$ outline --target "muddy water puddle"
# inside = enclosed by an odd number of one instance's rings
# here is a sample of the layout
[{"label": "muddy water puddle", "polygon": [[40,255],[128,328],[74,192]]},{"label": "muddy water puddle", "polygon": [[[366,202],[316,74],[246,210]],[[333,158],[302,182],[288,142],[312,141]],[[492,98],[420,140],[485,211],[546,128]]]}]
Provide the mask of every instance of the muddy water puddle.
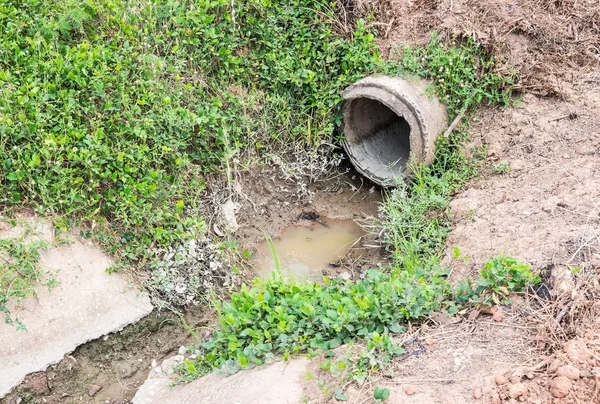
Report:
[{"label": "muddy water puddle", "polygon": [[[282,274],[300,280],[310,280],[317,281],[321,279],[324,271],[331,266],[335,266],[337,261],[346,255],[352,247],[358,244],[361,238],[365,233],[353,220],[339,219],[321,219],[317,221],[312,221],[304,225],[293,225],[286,228],[280,237],[273,240],[274,247]],[[260,276],[266,277],[277,268],[274,258],[271,253],[266,240],[258,248],[254,256],[255,266]]]}]

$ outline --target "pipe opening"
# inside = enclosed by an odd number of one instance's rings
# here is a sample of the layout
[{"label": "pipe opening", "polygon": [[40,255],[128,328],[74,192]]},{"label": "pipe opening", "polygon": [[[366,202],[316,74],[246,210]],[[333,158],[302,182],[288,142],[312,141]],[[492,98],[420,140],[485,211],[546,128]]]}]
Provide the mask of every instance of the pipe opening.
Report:
[{"label": "pipe opening", "polygon": [[352,144],[353,154],[368,157],[360,159],[361,169],[369,172],[376,173],[385,178],[394,178],[404,175],[410,154],[410,139],[411,129],[405,118],[396,114],[382,102],[368,98],[357,98],[350,101],[348,116],[350,120],[349,124],[354,129],[351,138],[347,139]]}]

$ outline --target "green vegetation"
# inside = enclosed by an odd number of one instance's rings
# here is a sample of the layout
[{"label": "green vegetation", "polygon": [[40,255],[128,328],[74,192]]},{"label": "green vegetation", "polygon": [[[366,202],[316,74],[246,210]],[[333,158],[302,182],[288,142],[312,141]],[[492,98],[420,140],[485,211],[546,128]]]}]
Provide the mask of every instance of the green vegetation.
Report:
[{"label": "green vegetation", "polygon": [[528,285],[539,283],[541,279],[531,273],[529,265],[524,264],[511,257],[500,255],[487,262],[484,269],[481,270],[477,282],[477,287],[473,288],[472,280],[462,280],[457,290],[456,300],[461,303],[466,303],[470,302],[474,303],[487,305],[496,304],[510,304],[509,294],[512,292],[523,292]]},{"label": "green vegetation", "polygon": [[336,12],[329,3],[317,1],[272,2],[252,1],[232,3],[222,0],[206,2],[161,0],[149,1],[92,0],[30,0],[0,3],[0,157],[0,203],[9,207],[25,204],[42,213],[92,224],[98,239],[115,254],[134,262],[144,257],[150,246],[158,247],[193,238],[204,231],[200,200],[206,173],[221,171],[226,164],[248,158],[261,159],[267,151],[293,143],[313,144],[332,135],[334,112],[345,86],[373,70],[378,60],[374,38],[360,21],[349,37],[338,36],[332,25]]},{"label": "green vegetation", "polygon": [[[34,293],[35,287],[41,283],[46,286],[51,287],[56,285],[56,280],[53,275],[45,272],[39,266],[40,253],[48,247],[48,242],[36,239],[33,231],[25,226],[25,232],[15,237],[0,239],[0,313],[4,314],[6,324],[16,323],[19,330],[26,330],[26,326],[18,318],[12,319],[7,304],[11,300],[20,300]],[[12,225],[17,224],[13,221]]]},{"label": "green vegetation", "polygon": [[[363,383],[371,373],[387,369],[394,358],[404,352],[393,337],[403,332],[406,321],[422,319],[436,310],[455,314],[458,304],[489,304],[536,281],[527,266],[505,257],[494,258],[482,272],[475,289],[469,281],[454,290],[439,263],[450,225],[447,215],[449,197],[476,173],[477,162],[468,160],[463,152],[471,113],[482,103],[510,105],[513,101],[511,87],[516,77],[513,71],[501,71],[480,46],[466,39],[447,46],[437,36],[423,49],[400,49],[388,62],[380,59],[369,26],[359,19],[351,33],[338,31],[336,4],[317,0],[269,1],[105,0],[30,0],[0,3],[0,125],[0,202],[5,210],[26,205],[41,213],[65,218],[65,226],[84,225],[107,249],[131,264],[159,268],[152,249],[191,242],[205,232],[200,203],[207,174],[229,170],[240,164],[266,160],[270,152],[301,146],[308,150],[331,138],[338,116],[342,89],[370,72],[432,79],[431,91],[447,102],[450,118],[465,116],[451,135],[437,140],[437,161],[430,167],[415,167],[416,178],[391,190],[381,209],[382,239],[395,260],[386,272],[370,270],[362,281],[352,282],[325,279],[323,284],[297,282],[275,275],[233,294],[227,303],[214,299],[221,326],[197,348],[197,358],[181,365],[184,378],[194,378],[215,369],[234,370],[296,354],[328,352],[342,344],[365,342],[366,348],[358,354],[322,364],[334,377]],[[10,258],[0,271],[0,309],[6,312],[8,298],[26,296],[42,276],[35,264],[40,246],[10,240],[0,243],[0,256]],[[374,400],[386,401],[390,389],[375,389]],[[345,392],[334,388],[335,395],[342,400]]]},{"label": "green vegetation", "polygon": [[[455,314],[460,305],[468,303],[489,304],[489,297],[521,290],[527,285],[536,281],[527,266],[507,257],[497,257],[487,264],[474,290],[471,280],[454,289],[446,279],[447,272],[439,264],[451,224],[447,214],[449,196],[476,173],[477,163],[466,159],[461,144],[466,139],[469,113],[450,137],[438,140],[437,161],[430,167],[417,167],[415,178],[410,182],[400,184],[388,194],[381,209],[380,225],[384,228],[383,240],[394,257],[394,263],[387,273],[370,270],[363,281],[351,282],[325,279],[323,284],[301,283],[275,275],[267,280],[257,280],[252,288],[242,287],[241,291],[232,295],[231,302],[216,303],[220,326],[208,341],[201,344],[196,351],[197,359],[183,363],[181,370],[185,378],[194,378],[215,369],[231,371],[300,353],[314,356],[320,351],[329,352],[343,344],[351,345],[363,339],[366,343],[365,349],[354,355],[323,363],[322,368],[345,383],[349,380],[362,384],[371,373],[390,371],[392,359],[405,352],[394,339],[394,335],[403,333],[406,321],[423,319],[435,310]],[[432,90],[449,102],[451,115],[462,114],[484,102],[510,104],[512,73],[507,76],[495,75],[493,60],[486,58],[482,49],[468,41],[459,47],[447,48],[435,37],[429,46],[421,50],[404,49],[398,63],[382,63],[377,68],[387,73],[418,74],[433,80]],[[336,385],[322,384],[322,391],[343,400],[346,396]],[[383,401],[387,398],[385,390],[380,388],[373,394],[376,400]]]}]

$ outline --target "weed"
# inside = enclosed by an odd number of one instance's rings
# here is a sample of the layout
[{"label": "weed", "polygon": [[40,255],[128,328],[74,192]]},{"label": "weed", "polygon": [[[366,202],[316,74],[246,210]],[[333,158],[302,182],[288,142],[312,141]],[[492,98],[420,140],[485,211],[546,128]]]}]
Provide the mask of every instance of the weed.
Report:
[{"label": "weed", "polygon": [[376,386],[376,387],[374,391],[374,400],[377,402],[383,402],[387,400],[389,398],[390,394],[390,389],[388,388],[381,388],[380,386]]},{"label": "weed", "polygon": [[502,175],[506,173],[510,172],[511,168],[509,162],[505,161],[500,161],[502,162],[497,163],[492,166],[492,173],[494,173]]},{"label": "weed", "polygon": [[500,71],[496,70],[496,64],[494,58],[487,55],[484,48],[470,38],[466,38],[461,41],[457,39],[447,46],[437,34],[433,34],[430,42],[426,47],[414,49],[406,46],[393,51],[391,58],[398,60],[398,64],[388,64],[383,67],[385,72],[391,74],[401,74],[407,72],[432,81],[432,89],[447,106],[449,114],[452,118],[460,112],[479,105],[484,102],[491,105],[500,103],[506,106],[511,106],[516,100],[513,96],[513,88],[518,79],[516,71],[504,69]]},{"label": "weed", "polygon": [[462,281],[457,290],[456,296],[456,300],[460,303],[474,302],[478,304],[491,305],[492,303],[499,304],[510,304],[509,294],[516,292],[523,292],[528,285],[539,283],[541,279],[539,276],[534,276],[530,270],[530,266],[526,264],[518,262],[515,258],[500,255],[485,263],[485,268],[481,270],[475,287],[470,279],[466,281]]},{"label": "weed", "polygon": [[22,299],[34,293],[36,285],[40,283],[50,288],[56,286],[57,282],[53,274],[48,273],[39,267],[40,253],[48,247],[48,242],[41,240],[26,240],[27,233],[18,237],[4,239],[0,239],[0,312],[4,313],[4,321],[7,325],[16,322],[19,330],[26,330],[25,325],[17,318],[12,319],[9,309],[7,305],[9,301],[14,299],[18,302]]}]

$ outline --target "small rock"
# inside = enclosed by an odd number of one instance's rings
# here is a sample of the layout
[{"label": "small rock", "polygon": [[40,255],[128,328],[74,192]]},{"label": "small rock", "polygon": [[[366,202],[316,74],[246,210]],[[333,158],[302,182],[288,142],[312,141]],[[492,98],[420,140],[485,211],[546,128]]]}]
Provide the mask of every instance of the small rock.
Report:
[{"label": "small rock", "polygon": [[88,395],[91,397],[95,396],[102,388],[102,386],[98,385],[91,385],[88,391]]},{"label": "small rock", "polygon": [[563,376],[559,376],[554,378],[550,385],[549,391],[552,395],[557,398],[562,398],[568,395],[572,387],[572,382],[567,377]]},{"label": "small rock", "polygon": [[31,390],[34,394],[43,395],[49,391],[46,375],[43,371],[30,376],[28,380],[27,385]]},{"label": "small rock", "polygon": [[410,395],[414,395],[416,392],[417,391],[416,386],[412,385],[407,385],[403,387],[405,394]]},{"label": "small rock", "polygon": [[21,397],[13,397],[9,402],[9,404],[21,404],[23,400],[22,399]]},{"label": "small rock", "polygon": [[482,398],[483,394],[482,390],[479,388],[478,388],[473,391],[473,395],[472,395],[474,399],[478,400]]},{"label": "small rock", "polygon": [[499,311],[495,311],[492,316],[494,321],[499,322],[500,322],[504,319],[504,315]]},{"label": "small rock", "polygon": [[235,233],[240,227],[237,222],[236,215],[237,211],[240,209],[241,205],[229,199],[225,203],[221,205],[221,209],[222,215],[226,230],[231,233]]},{"label": "small rock", "polygon": [[513,384],[520,383],[522,380],[520,376],[516,375],[510,377],[510,382]]},{"label": "small rock", "polygon": [[551,291],[552,297],[567,296],[573,296],[575,284],[572,273],[568,268],[564,267],[556,267],[552,270],[551,277],[551,282],[553,286]]},{"label": "small rock", "polygon": [[425,341],[426,344],[430,346],[434,345],[437,341],[436,339],[428,338],[426,338]]},{"label": "small rock", "polygon": [[571,365],[566,365],[558,368],[556,372],[558,376],[564,376],[568,378],[568,379],[575,380],[579,379],[580,375],[580,373],[579,369]]},{"label": "small rock", "polygon": [[498,385],[503,385],[507,383],[508,383],[508,381],[506,377],[502,375],[497,375],[495,378],[495,383]]},{"label": "small rock", "polygon": [[491,392],[491,403],[494,404],[501,404],[502,402],[500,396],[498,392],[494,390],[494,391]]},{"label": "small rock", "polygon": [[187,353],[187,348],[185,346],[181,346],[180,348],[179,346],[178,353],[180,355],[185,355],[186,351]]},{"label": "small rock", "polygon": [[511,398],[518,398],[524,395],[527,391],[527,389],[524,384],[519,382],[511,386],[508,393]]}]

